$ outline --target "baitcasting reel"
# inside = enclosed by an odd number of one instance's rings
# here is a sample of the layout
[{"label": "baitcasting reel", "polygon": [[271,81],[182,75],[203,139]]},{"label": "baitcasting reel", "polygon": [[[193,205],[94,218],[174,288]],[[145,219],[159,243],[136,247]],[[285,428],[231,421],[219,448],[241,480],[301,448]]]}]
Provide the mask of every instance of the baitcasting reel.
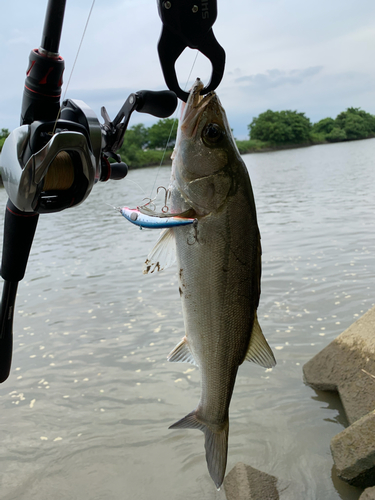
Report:
[{"label": "baitcasting reel", "polygon": [[[128,168],[117,153],[122,145],[131,114],[135,110],[162,118],[170,116],[176,108],[177,99],[174,93],[170,91],[153,92],[144,90],[130,95],[112,123],[105,108],[101,108],[105,124],[100,124],[95,114],[83,101],[68,99],[63,102],[58,121],[49,121],[37,120],[28,125],[22,125],[11,133],[5,141],[0,158],[0,168],[3,181],[11,203],[22,213],[36,214],[56,212],[77,205],[86,199],[96,181],[119,180],[127,175]],[[117,160],[110,164],[109,158]]]},{"label": "baitcasting reel", "polygon": [[60,105],[60,100],[64,62],[58,52],[66,0],[49,0],[46,14],[41,47],[31,51],[26,75],[21,114],[21,126],[13,131],[5,141],[0,158],[0,169],[5,188],[9,196],[5,214],[3,248],[0,274],[4,281],[0,310],[0,383],[9,377],[12,355],[13,329],[13,316],[18,283],[23,279],[38,220],[39,214],[57,212],[77,205],[86,199],[96,182],[125,178],[128,168],[116,152],[121,148],[132,111],[148,113],[160,118],[170,117],[177,105],[177,98],[173,91],[152,92],[143,90],[130,95],[112,122],[103,106],[102,111],[104,123],[100,124],[94,112],[82,101],[67,99]]}]

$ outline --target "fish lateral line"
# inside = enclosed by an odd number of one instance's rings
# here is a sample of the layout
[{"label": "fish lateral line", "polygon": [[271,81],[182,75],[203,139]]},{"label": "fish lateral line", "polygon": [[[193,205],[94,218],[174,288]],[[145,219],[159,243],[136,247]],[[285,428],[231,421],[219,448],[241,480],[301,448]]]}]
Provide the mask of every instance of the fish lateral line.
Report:
[{"label": "fish lateral line", "polygon": [[142,228],[158,229],[175,227],[188,225],[192,224],[198,220],[194,218],[188,218],[182,217],[177,215],[169,217],[160,217],[157,215],[147,215],[143,213],[138,209],[133,209],[126,207],[122,207],[119,212],[130,222]]}]

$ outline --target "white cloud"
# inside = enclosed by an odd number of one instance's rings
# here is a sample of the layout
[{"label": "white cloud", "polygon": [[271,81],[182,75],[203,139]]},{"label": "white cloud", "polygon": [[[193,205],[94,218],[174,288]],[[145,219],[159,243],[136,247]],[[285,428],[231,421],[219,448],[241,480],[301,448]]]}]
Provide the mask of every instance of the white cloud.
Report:
[{"label": "white cloud", "polygon": [[296,69],[288,71],[285,71],[277,69],[267,70],[266,73],[239,77],[235,79],[235,83],[246,84],[250,90],[254,88],[263,89],[267,89],[288,86],[300,85],[310,78],[318,74],[323,69],[322,65],[303,69]]},{"label": "white cloud", "polygon": [[[247,136],[247,125],[253,117],[267,109],[298,109],[315,121],[326,116],[333,116],[349,106],[358,106],[375,115],[375,68],[372,64],[375,58],[375,2],[371,0],[318,0],[309,3],[297,0],[218,0],[218,18],[213,28],[218,41],[226,49],[227,58],[225,74],[218,91],[236,136]],[[96,0],[67,96],[84,100],[99,115],[101,106],[105,105],[112,116],[116,113],[130,92],[146,88],[155,89],[165,88],[157,52],[157,44],[162,26],[157,11],[157,0]],[[14,128],[18,125],[22,92],[29,52],[40,43],[47,0],[34,0],[32,7],[27,0],[7,3],[7,22],[3,24],[0,36],[0,66],[4,75],[0,81],[0,127]],[[75,58],[92,0],[77,0],[67,3],[60,51],[66,62],[65,87]],[[184,86],[195,58],[195,52],[187,49],[175,65],[181,86]],[[199,76],[207,83],[211,72],[211,65],[203,56],[199,55],[190,80]],[[154,118],[134,114],[134,122],[150,123]]]}]

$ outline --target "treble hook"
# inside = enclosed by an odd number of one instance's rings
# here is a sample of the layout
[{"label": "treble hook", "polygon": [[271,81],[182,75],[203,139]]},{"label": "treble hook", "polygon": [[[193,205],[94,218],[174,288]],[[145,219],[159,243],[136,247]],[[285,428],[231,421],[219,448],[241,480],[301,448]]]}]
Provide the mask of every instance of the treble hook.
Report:
[{"label": "treble hook", "polygon": [[168,198],[170,197],[170,193],[169,189],[168,189],[163,186],[159,186],[157,189],[157,194],[158,194],[160,189],[164,189],[165,190],[164,205],[161,210],[162,210],[163,213],[167,213],[169,210],[169,208],[167,204]]},{"label": "treble hook", "polygon": [[141,207],[145,207],[149,206],[151,210],[155,211],[156,210],[156,206],[153,202],[155,198],[153,199],[146,197],[147,198],[143,198],[143,200],[149,200],[148,202],[142,205],[141,206]]}]

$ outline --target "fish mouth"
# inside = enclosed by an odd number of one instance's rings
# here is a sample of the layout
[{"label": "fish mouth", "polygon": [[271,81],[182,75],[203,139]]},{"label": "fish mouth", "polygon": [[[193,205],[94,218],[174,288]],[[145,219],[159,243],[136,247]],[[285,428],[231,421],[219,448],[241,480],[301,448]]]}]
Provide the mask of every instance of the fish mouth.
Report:
[{"label": "fish mouth", "polygon": [[201,107],[204,103],[212,98],[216,93],[213,91],[204,96],[201,95],[201,91],[204,87],[203,82],[198,78],[197,78],[190,92],[188,100],[186,106],[192,108],[197,108]]},{"label": "fish mouth", "polygon": [[192,137],[196,135],[200,120],[205,110],[212,110],[213,114],[219,116],[218,108],[221,109],[221,105],[219,100],[217,94],[213,91],[204,96],[200,93],[204,86],[203,82],[198,78],[197,78],[190,92],[189,97],[181,112],[181,129],[187,137]]}]

